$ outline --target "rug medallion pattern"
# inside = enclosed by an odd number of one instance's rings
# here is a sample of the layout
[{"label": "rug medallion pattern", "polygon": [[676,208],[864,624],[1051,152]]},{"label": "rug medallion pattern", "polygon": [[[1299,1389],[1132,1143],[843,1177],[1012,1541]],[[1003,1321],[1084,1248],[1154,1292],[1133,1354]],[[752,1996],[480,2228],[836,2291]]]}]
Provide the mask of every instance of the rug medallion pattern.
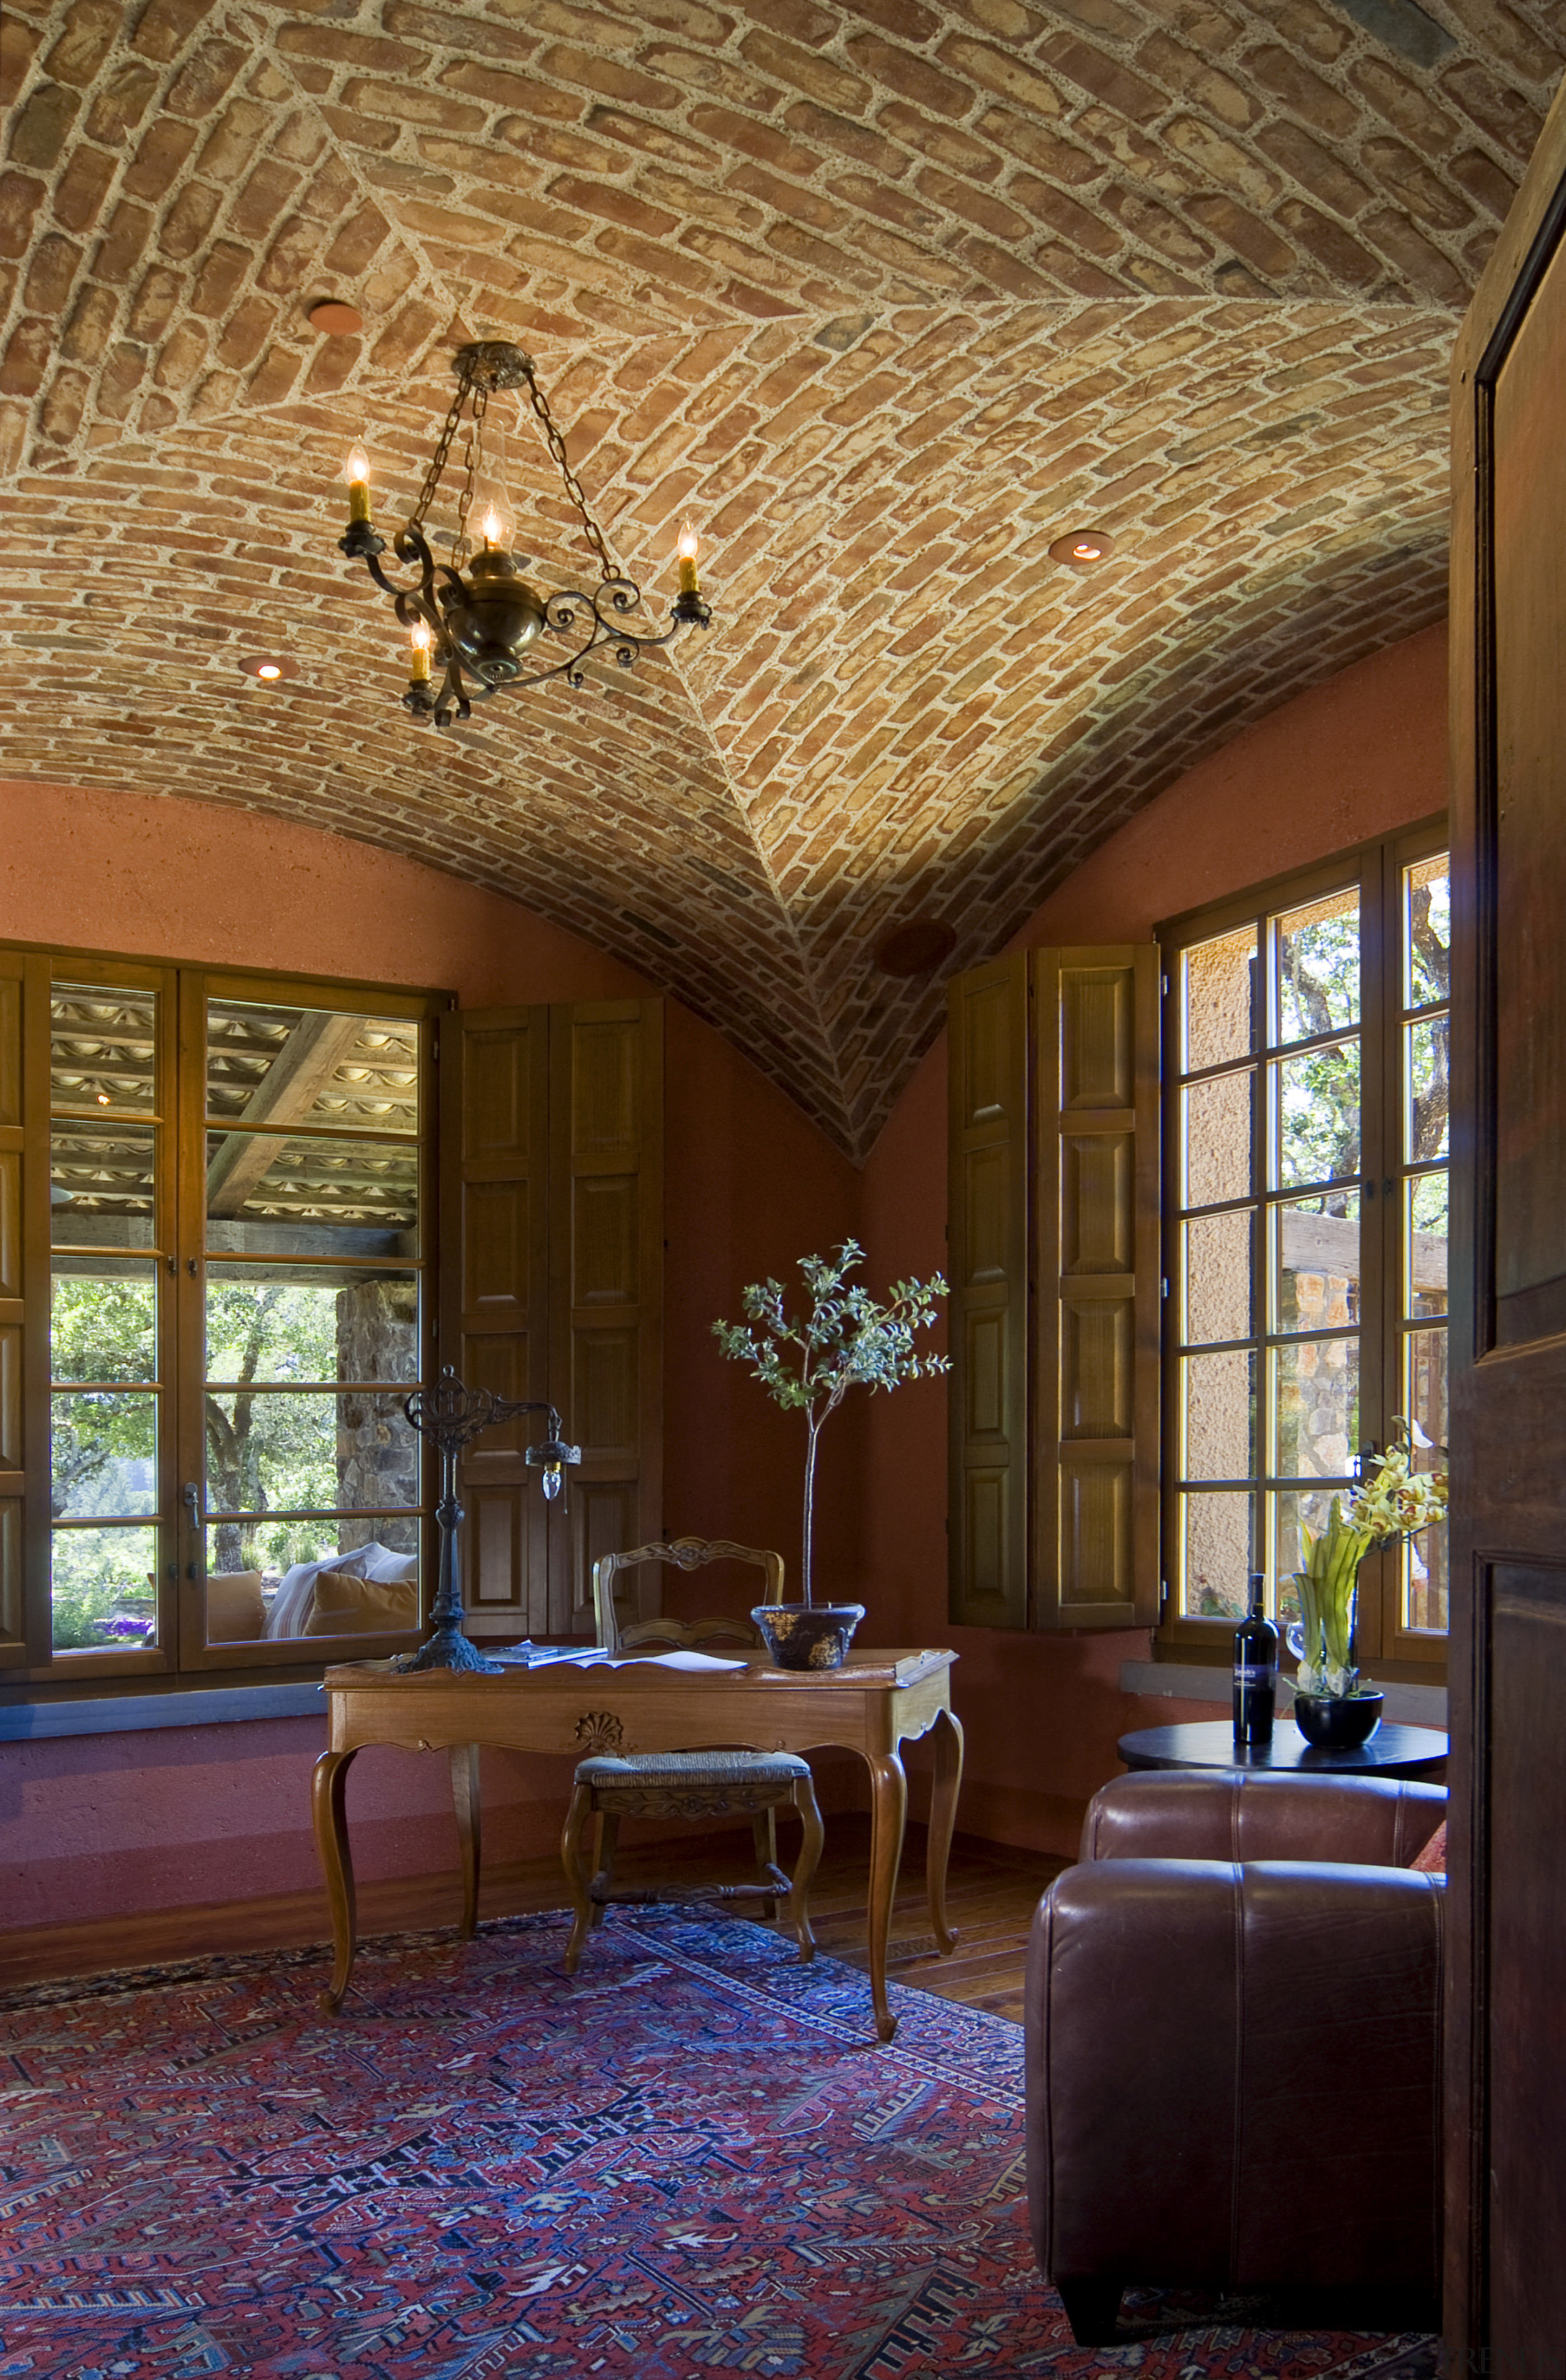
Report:
[{"label": "rug medallion pattern", "polygon": [[887,2048],[870,2036],[864,1976],[829,1959],[801,1970],[791,1944],[758,1925],[660,1911],[615,1912],[571,1979],[560,1968],[567,1921],[559,1913],[489,1925],[472,1945],[423,1935],[366,1945],[343,2017],[332,2023],[314,2010],[325,1961],[316,1951],[218,1960],[11,1994],[0,2005],[0,2380],[194,2380],[214,2373],[278,2380],[920,2380],[1118,2373],[1153,2380],[1431,2380],[1434,2340],[1269,2327],[1256,2308],[1133,2294],[1114,2348],[1079,2350],[1030,2256],[1023,2193],[1020,2032],[1006,2022],[895,1986],[900,2034]]}]

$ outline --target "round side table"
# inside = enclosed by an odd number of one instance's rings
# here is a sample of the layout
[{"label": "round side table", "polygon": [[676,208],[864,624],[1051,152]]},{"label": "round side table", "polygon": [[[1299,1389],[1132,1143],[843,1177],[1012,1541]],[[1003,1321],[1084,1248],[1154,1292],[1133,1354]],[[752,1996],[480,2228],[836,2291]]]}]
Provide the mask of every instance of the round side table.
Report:
[{"label": "round side table", "polygon": [[1386,1721],[1365,1745],[1345,1751],[1323,1751],[1308,1744],[1287,1711],[1276,1720],[1273,1740],[1268,1746],[1236,1746],[1231,1719],[1188,1722],[1130,1732],[1120,1739],[1117,1749],[1122,1761],[1132,1770],[1195,1767],[1268,1770],[1301,1774],[1369,1774],[1444,1783],[1449,1738],[1434,1729]]}]

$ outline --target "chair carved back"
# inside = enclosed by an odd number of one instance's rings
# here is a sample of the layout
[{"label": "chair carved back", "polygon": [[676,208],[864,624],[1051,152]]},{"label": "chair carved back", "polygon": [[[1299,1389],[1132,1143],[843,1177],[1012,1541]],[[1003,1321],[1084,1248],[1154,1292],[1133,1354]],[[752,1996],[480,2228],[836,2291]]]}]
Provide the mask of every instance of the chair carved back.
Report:
[{"label": "chair carved back", "polygon": [[754,1645],[763,1642],[749,1619],[717,1617],[686,1623],[669,1618],[648,1616],[623,1624],[616,1608],[615,1581],[617,1573],[649,1560],[667,1563],[688,1572],[725,1559],[752,1564],[763,1572],[764,1586],[759,1601],[774,1605],[783,1600],[784,1565],[780,1554],[723,1540],[708,1540],[687,1536],[604,1555],[594,1566],[593,1580],[596,1640],[599,1647],[611,1651],[630,1649],[639,1643],[656,1640],[688,1648],[713,1638],[725,1637]]}]

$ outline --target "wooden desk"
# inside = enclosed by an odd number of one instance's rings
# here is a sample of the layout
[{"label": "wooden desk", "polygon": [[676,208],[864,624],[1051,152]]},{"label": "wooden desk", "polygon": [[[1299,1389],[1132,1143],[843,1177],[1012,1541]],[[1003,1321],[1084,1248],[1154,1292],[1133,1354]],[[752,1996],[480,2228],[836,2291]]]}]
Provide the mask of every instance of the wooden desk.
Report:
[{"label": "wooden desk", "polygon": [[1267,1770],[1305,1775],[1355,1774],[1444,1781],[1449,1738],[1441,1731],[1411,1724],[1385,1722],[1363,1746],[1332,1752],[1309,1745],[1287,1712],[1279,1715],[1272,1742],[1265,1746],[1236,1746],[1231,1719],[1181,1723],[1127,1733],[1118,1742],[1119,1756],[1129,1769],[1199,1767]]},{"label": "wooden desk", "polygon": [[839,1670],[791,1673],[759,1659],[734,1671],[695,1677],[649,1666],[516,1669],[496,1676],[431,1670],[404,1676],[377,1662],[328,1669],[329,1749],[317,1761],[313,1781],[314,1825],[332,1916],[335,1964],[321,2007],[334,2014],[347,1988],[355,1954],[355,1901],[344,1789],[356,1752],[373,1743],[449,1751],[463,1868],[463,1937],[476,1929],[480,1864],[479,1746],[555,1753],[575,1762],[594,1752],[633,1753],[731,1745],[795,1752],[842,1745],[858,1754],[869,1770],[872,1822],[868,1907],[869,1967],[877,2033],[886,2042],[895,2034],[885,1979],[887,1938],[904,1839],[907,1786],[899,1746],[934,1730],[935,1781],[926,1860],[931,1928],[942,1954],[956,1944],[945,1912],[946,1869],[962,1769],[962,1730],[950,1706],[951,1650],[854,1650]]}]

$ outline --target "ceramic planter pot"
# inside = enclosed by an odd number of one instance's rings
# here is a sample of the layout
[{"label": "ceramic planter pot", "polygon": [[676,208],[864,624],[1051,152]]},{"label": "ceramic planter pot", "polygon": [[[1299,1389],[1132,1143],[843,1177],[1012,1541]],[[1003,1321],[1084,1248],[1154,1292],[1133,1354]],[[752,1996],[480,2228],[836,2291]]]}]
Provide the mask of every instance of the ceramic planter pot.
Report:
[{"label": "ceramic planter pot", "polygon": [[1380,1691],[1347,1697],[1296,1693],[1293,1706],[1294,1719],[1305,1740],[1316,1749],[1336,1751],[1356,1749],[1371,1739],[1382,1722],[1384,1697]]},{"label": "ceramic planter pot", "polygon": [[842,1667],[856,1628],[865,1616],[866,1607],[857,1604],[836,1606],[782,1603],[753,1608],[751,1617],[764,1637],[775,1666],[791,1670],[824,1670]]}]

